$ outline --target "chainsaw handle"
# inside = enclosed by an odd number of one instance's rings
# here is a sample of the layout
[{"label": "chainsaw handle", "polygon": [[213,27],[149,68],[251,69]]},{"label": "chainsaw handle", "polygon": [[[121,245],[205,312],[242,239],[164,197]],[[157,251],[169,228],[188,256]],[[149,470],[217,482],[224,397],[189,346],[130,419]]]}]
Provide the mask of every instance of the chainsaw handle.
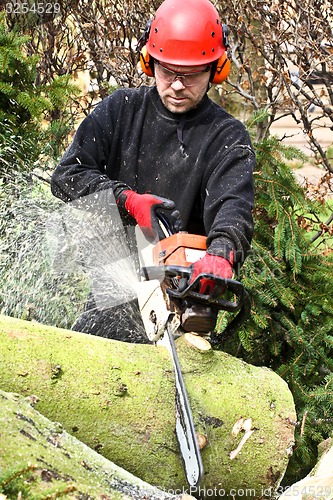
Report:
[{"label": "chainsaw handle", "polygon": [[[211,344],[217,348],[227,339],[237,332],[240,327],[248,319],[251,309],[251,301],[248,293],[241,282],[235,280],[218,278],[214,275],[204,274],[199,275],[192,284],[187,285],[192,271],[188,267],[178,266],[166,266],[165,270],[165,274],[170,277],[178,276],[186,282],[186,286],[178,290],[167,289],[167,293],[172,297],[179,298],[191,297],[200,303],[213,306],[219,310],[224,310],[237,313],[222,333],[211,332]],[[218,286],[214,286],[215,294],[203,295],[193,290],[202,277],[213,279]],[[226,289],[236,295],[236,301],[232,302],[215,296],[219,293],[223,293]]]},{"label": "chainsaw handle", "polygon": [[174,234],[176,232],[173,226],[164,214],[160,212],[156,212],[156,216],[159,224],[164,235],[164,237],[170,236]]},{"label": "chainsaw handle", "polygon": [[[189,267],[181,266],[174,266],[170,265],[164,267],[165,275],[169,277],[176,277],[185,278],[186,284],[184,287],[177,290],[167,289],[167,293],[172,297],[178,299],[183,299],[187,297],[194,299],[197,303],[201,303],[205,305],[209,305],[231,312],[235,312],[240,310],[243,304],[247,294],[242,283],[238,281],[230,279],[217,277],[215,275],[207,273],[200,273],[193,282],[194,283],[188,284],[191,274],[191,270]],[[195,291],[202,278],[213,280],[215,285],[212,291],[208,294],[203,294]],[[220,295],[226,290],[228,290],[236,295],[236,301],[231,301],[221,298]]]}]

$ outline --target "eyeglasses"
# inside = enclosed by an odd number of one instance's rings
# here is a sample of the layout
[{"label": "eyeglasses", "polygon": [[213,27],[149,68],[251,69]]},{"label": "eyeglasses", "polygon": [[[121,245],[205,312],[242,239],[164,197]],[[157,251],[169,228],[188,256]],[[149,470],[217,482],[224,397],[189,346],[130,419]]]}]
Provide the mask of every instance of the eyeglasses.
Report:
[{"label": "eyeglasses", "polygon": [[181,80],[184,86],[190,87],[200,83],[203,74],[209,72],[211,68],[211,65],[209,65],[203,70],[198,70],[187,73],[179,73],[171,70],[167,68],[158,61],[154,59],[154,64],[157,66],[160,79],[169,84],[170,84],[177,80]]}]

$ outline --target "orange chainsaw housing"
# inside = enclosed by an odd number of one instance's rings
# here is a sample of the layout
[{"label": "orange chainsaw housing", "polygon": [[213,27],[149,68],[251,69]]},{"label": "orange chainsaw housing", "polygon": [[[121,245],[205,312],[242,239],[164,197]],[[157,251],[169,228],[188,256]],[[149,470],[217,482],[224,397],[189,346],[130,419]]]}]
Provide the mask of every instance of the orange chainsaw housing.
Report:
[{"label": "orange chainsaw housing", "polygon": [[170,265],[183,266],[187,267],[204,255],[206,248],[206,236],[191,234],[184,232],[179,232],[159,241],[155,246],[153,250],[153,260],[155,265]]}]

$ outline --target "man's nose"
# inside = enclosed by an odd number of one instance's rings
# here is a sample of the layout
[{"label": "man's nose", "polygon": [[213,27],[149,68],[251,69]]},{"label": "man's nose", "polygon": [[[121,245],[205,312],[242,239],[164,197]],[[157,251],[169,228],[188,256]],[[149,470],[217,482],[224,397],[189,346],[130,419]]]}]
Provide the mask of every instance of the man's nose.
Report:
[{"label": "man's nose", "polygon": [[179,90],[183,90],[185,88],[185,84],[184,86],[182,79],[177,78],[172,82],[171,86],[173,90],[177,91]]}]

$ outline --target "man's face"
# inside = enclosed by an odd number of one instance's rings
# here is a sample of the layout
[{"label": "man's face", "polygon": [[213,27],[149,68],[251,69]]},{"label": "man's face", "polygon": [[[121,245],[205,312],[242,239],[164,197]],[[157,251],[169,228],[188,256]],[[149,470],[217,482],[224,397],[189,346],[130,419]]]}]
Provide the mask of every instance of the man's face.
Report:
[{"label": "man's face", "polygon": [[170,111],[174,113],[184,113],[196,107],[201,101],[207,92],[210,76],[210,66],[206,65],[194,66],[177,66],[169,64],[161,64],[155,61],[155,76],[157,91],[165,107]]}]

